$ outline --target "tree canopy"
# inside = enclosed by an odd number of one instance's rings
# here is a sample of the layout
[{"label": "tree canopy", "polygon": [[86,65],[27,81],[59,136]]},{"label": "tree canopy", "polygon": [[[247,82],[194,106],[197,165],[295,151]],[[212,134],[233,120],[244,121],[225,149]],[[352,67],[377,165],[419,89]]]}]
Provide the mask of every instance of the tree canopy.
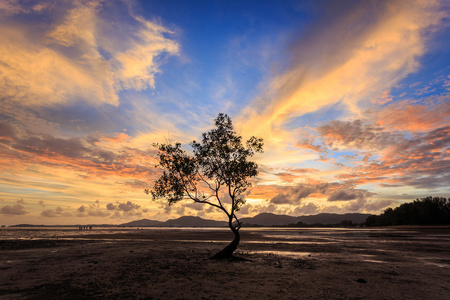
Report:
[{"label": "tree canopy", "polygon": [[233,242],[215,256],[217,258],[230,257],[237,247],[240,240],[239,230],[241,225],[236,213],[245,203],[245,197],[244,193],[251,185],[250,179],[258,174],[256,162],[247,160],[255,154],[263,152],[263,139],[252,136],[243,144],[242,137],[235,132],[231,119],[228,115],[220,113],[215,120],[215,128],[202,134],[202,138],[200,142],[194,140],[190,144],[193,150],[191,154],[184,150],[180,143],[170,144],[172,143],[154,144],[158,149],[159,166],[163,169],[163,173],[156,181],[152,190],[145,189],[146,194],[151,194],[153,199],[166,198],[169,205],[184,200],[190,200],[212,206],[222,211],[226,214],[229,226],[235,236]]},{"label": "tree canopy", "polygon": [[382,214],[378,216],[374,215],[367,218],[366,223],[367,226],[384,226],[407,225],[439,225],[450,224],[450,198],[438,197],[433,197],[429,196],[429,197],[417,199],[409,203],[405,203],[394,209],[390,208],[386,209]]}]

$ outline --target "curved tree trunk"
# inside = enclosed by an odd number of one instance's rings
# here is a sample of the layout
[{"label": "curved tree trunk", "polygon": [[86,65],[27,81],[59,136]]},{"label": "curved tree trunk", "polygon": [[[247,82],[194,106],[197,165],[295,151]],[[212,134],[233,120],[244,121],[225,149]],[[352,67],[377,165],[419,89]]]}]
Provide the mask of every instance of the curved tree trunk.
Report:
[{"label": "curved tree trunk", "polygon": [[235,228],[231,225],[230,224],[230,228],[233,232],[235,236],[232,242],[228,245],[222,250],[217,253],[213,256],[210,258],[215,259],[223,259],[232,258],[234,252],[237,248],[239,244],[240,240],[240,236],[239,229]]}]

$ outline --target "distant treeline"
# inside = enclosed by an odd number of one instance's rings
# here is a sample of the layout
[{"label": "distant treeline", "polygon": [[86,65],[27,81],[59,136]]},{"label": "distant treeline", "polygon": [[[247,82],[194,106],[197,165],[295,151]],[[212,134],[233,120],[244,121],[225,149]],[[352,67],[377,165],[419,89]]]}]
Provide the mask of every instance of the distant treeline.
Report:
[{"label": "distant treeline", "polygon": [[[274,225],[271,227],[286,227],[311,228],[317,228],[324,227],[322,228],[338,227],[336,228],[345,227],[356,227],[364,225],[362,224],[352,222],[354,221],[348,220],[344,220],[338,223],[325,223],[327,224],[321,223],[314,223],[310,224],[306,223],[300,221],[296,223],[292,223],[285,225]],[[257,225],[255,225],[251,227],[260,227]]]},{"label": "distant treeline", "polygon": [[367,218],[365,224],[367,226],[385,226],[408,225],[446,225],[450,224],[450,198],[438,197],[433,197],[429,196],[429,197],[417,199],[410,203],[405,203],[394,209],[390,208],[386,209],[381,215],[372,215]]}]

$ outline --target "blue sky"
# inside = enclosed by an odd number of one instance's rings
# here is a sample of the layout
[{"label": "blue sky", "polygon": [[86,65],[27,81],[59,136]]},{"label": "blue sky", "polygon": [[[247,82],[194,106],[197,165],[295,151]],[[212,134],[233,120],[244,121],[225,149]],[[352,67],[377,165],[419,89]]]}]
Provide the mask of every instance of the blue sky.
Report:
[{"label": "blue sky", "polygon": [[143,218],[163,220],[187,214],[220,220],[220,212],[193,204],[168,206],[163,201],[154,202],[142,191],[152,186],[159,173],[154,167],[157,162],[152,144],[170,139],[187,145],[211,127],[218,113],[229,113],[238,132],[247,137],[254,135],[265,139],[265,153],[255,157],[260,172],[247,196],[247,204],[240,212],[241,216],[252,216],[262,212],[294,215],[351,212],[374,213],[426,195],[449,197],[450,105],[449,5],[444,1],[78,1],[33,1],[7,0],[0,3],[0,152],[0,215],[4,224],[31,223],[41,224],[118,223]]}]

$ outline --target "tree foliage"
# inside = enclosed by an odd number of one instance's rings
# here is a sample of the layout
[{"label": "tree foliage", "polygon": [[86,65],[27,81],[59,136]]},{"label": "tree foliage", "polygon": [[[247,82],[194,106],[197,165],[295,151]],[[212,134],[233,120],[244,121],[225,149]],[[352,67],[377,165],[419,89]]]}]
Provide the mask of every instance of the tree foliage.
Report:
[{"label": "tree foliage", "polygon": [[189,144],[193,149],[192,154],[188,154],[182,147],[180,143],[170,144],[172,143],[154,144],[158,149],[159,166],[164,170],[161,177],[156,181],[152,190],[145,190],[147,194],[151,194],[153,199],[165,198],[171,204],[187,199],[199,203],[210,205],[222,211],[226,214],[230,228],[238,239],[236,246],[239,242],[239,231],[241,224],[236,214],[245,202],[245,192],[251,185],[249,179],[258,174],[256,162],[247,160],[256,153],[263,153],[263,140],[253,136],[244,143],[241,136],[234,131],[233,125],[230,117],[225,114],[219,114],[215,121],[215,128],[202,134],[201,142],[194,141]]},{"label": "tree foliage", "polygon": [[377,216],[375,215],[369,216],[366,221],[366,226],[384,226],[407,225],[437,225],[450,224],[450,198],[438,197],[433,197],[429,196],[429,197],[417,199],[409,203],[405,203],[394,209],[390,208],[386,209],[382,214]]}]

